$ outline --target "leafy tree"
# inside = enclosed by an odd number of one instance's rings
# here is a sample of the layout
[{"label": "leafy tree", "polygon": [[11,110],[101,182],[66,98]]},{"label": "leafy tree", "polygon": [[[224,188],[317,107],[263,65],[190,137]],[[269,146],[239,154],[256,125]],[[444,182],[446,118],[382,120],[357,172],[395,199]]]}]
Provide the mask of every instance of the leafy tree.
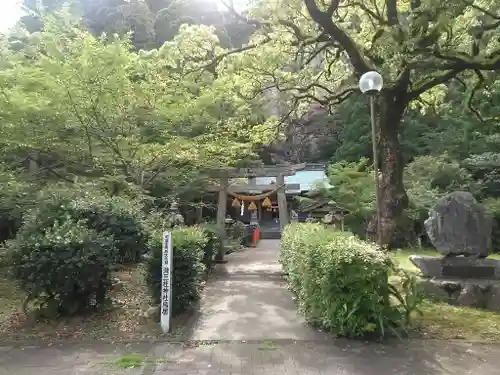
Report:
[{"label": "leafy tree", "polygon": [[259,114],[260,100],[246,101],[233,94],[238,85],[229,74],[217,78],[201,69],[216,54],[225,52],[212,28],[204,26],[183,26],[177,36],[157,50],[137,53],[131,51],[131,44],[126,38],[114,37],[97,38],[75,27],[71,22],[49,17],[45,21],[44,31],[29,35],[19,51],[4,52],[2,63],[5,67],[0,73],[0,82],[3,92],[0,115],[3,120],[3,153],[23,155],[31,159],[54,178],[72,181],[79,177],[98,178],[105,176],[123,176],[127,180],[148,189],[157,189],[160,184],[164,193],[179,194],[190,188],[190,184],[200,179],[200,170],[223,167],[254,158],[253,145],[258,140],[251,129],[262,125],[264,119]]},{"label": "leafy tree", "polygon": [[[256,25],[258,29],[242,56],[231,55],[231,59],[239,67],[241,76],[247,78],[256,93],[272,87],[281,93],[281,100],[288,100],[289,109],[285,114],[299,115],[309,109],[312,103],[318,103],[326,107],[331,107],[343,101],[357,91],[357,81],[362,74],[370,70],[377,70],[384,76],[384,88],[378,97],[378,144],[381,155],[381,200],[382,216],[381,229],[383,242],[389,245],[408,202],[403,182],[404,160],[400,137],[405,125],[403,119],[405,112],[419,101],[442,101],[446,87],[452,80],[468,81],[471,85],[467,90],[472,97],[494,76],[489,73],[500,69],[500,43],[495,36],[500,28],[499,4],[492,0],[447,0],[438,2],[427,0],[371,0],[367,2],[352,0],[317,0],[269,1],[261,0],[245,15],[240,15],[240,20]],[[378,224],[374,221],[371,226],[372,233]],[[229,5],[234,15],[238,13]]]},{"label": "leafy tree", "polygon": [[164,42],[172,40],[179,31],[182,24],[215,26],[217,35],[224,46],[240,46],[247,41],[255,27],[240,22],[229,14],[220,10],[216,2],[200,0],[58,0],[25,0],[24,5],[29,13],[20,19],[20,24],[31,33],[41,31],[43,27],[43,18],[44,14],[56,12],[66,7],[74,16],[81,17],[84,24],[90,32],[97,36],[106,33],[111,36],[116,33],[123,37],[130,32],[133,46],[137,49],[151,49],[160,47]]}]

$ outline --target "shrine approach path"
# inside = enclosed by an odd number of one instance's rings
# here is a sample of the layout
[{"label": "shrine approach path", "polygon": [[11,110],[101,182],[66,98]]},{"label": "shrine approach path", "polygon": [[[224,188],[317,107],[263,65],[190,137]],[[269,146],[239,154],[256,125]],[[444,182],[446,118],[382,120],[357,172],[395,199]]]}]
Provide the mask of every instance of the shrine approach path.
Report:
[{"label": "shrine approach path", "polygon": [[282,275],[282,271],[279,259],[280,240],[261,240],[256,248],[249,248],[227,255],[227,264],[218,264],[205,288],[200,307],[192,330],[189,336],[191,340],[236,340],[257,341],[269,339],[288,340],[324,340],[327,336],[308,325],[297,312],[297,308],[292,293],[288,290]]}]

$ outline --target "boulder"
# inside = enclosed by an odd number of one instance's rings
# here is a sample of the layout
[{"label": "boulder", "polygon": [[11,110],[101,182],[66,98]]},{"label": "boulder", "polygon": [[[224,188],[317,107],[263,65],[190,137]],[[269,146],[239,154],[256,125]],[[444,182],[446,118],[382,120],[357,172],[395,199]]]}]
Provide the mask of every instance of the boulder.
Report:
[{"label": "boulder", "polygon": [[486,257],[490,254],[492,245],[491,241],[492,219],[483,206],[477,202],[471,193],[458,191],[448,194],[440,199],[429,213],[429,217],[425,222],[425,227],[430,240],[439,252],[445,255],[455,255],[474,256],[479,258]]}]

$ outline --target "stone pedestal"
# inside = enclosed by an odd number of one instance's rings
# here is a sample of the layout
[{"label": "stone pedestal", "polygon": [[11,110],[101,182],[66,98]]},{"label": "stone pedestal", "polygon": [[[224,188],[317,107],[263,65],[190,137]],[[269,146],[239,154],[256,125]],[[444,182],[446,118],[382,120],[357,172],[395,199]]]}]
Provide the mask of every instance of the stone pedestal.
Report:
[{"label": "stone pedestal", "polygon": [[442,301],[447,302],[453,305],[465,306],[490,310],[500,312],[500,280],[469,279],[449,278],[419,278],[418,282],[423,293],[430,298]]},{"label": "stone pedestal", "polygon": [[441,258],[437,257],[413,255],[409,258],[414,265],[421,270],[422,276],[430,278],[434,277],[443,278],[478,279],[500,280],[500,260],[487,258],[465,257],[445,257]]},{"label": "stone pedestal", "polygon": [[419,280],[424,293],[428,296],[449,302],[453,304],[487,309],[500,312],[500,260],[486,258],[491,253],[491,237],[492,219],[482,205],[478,203],[470,193],[457,191],[439,199],[434,208],[430,210],[429,217],[425,222],[425,228],[430,239],[438,251],[445,256],[441,258],[426,256],[411,256],[410,260],[421,272],[423,277]]}]

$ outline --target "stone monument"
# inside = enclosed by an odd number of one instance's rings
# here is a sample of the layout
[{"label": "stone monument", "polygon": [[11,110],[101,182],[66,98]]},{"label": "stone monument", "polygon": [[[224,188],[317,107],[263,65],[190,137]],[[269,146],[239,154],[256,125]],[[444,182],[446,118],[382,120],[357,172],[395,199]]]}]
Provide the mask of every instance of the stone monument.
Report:
[{"label": "stone monument", "polygon": [[429,212],[429,217],[425,222],[425,227],[430,240],[443,257],[421,256],[414,255],[409,258],[412,262],[422,273],[422,284],[424,291],[436,297],[441,297],[452,303],[500,311],[500,260],[488,258],[492,249],[491,237],[492,219],[483,206],[477,202],[470,193],[458,191],[442,197]]}]

